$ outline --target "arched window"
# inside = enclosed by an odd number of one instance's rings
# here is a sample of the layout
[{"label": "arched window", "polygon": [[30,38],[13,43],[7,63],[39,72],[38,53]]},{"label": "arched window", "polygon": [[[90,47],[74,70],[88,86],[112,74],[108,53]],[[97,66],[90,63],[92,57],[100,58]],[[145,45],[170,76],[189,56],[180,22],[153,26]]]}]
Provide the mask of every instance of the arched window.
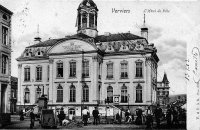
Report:
[{"label": "arched window", "polygon": [[85,28],[87,28],[87,20],[88,14],[85,12],[83,12],[82,15],[82,26],[83,30]]},{"label": "arched window", "polygon": [[24,98],[24,103],[30,103],[30,92],[29,88],[25,88],[24,93],[25,91],[24,95],[25,93]]},{"label": "arched window", "polygon": [[75,115],[75,109],[71,108],[69,110],[69,115]]},{"label": "arched window", "polygon": [[124,84],[121,89],[121,102],[123,103],[127,103],[128,99],[127,88],[125,85],[126,84]]},{"label": "arched window", "polygon": [[86,85],[84,85],[83,88],[83,102],[89,102],[89,87]]},{"label": "arched window", "polygon": [[113,88],[110,86],[108,86],[107,91],[107,101],[108,99],[110,103],[113,103]]},{"label": "arched window", "polygon": [[37,103],[40,96],[41,98],[41,92],[42,94],[41,89],[41,87],[40,89],[38,85],[38,88],[36,90],[36,101]]},{"label": "arched window", "polygon": [[138,103],[142,103],[142,87],[139,83],[136,87],[136,102]]},{"label": "arched window", "polygon": [[4,13],[3,15],[3,19],[6,20],[8,19],[6,15]]},{"label": "arched window", "polygon": [[63,102],[63,87],[59,84],[57,88],[57,102]]},{"label": "arched window", "polygon": [[74,85],[72,84],[70,87],[70,102],[76,102],[76,89]]}]

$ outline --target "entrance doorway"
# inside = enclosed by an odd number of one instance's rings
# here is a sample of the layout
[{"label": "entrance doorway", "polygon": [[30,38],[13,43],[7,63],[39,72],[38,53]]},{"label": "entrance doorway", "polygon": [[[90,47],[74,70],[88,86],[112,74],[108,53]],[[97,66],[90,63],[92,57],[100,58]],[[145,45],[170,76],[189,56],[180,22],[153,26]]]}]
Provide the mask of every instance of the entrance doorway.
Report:
[{"label": "entrance doorway", "polygon": [[6,91],[7,85],[5,84],[1,84],[1,113],[5,113],[6,112],[5,108],[6,110]]}]

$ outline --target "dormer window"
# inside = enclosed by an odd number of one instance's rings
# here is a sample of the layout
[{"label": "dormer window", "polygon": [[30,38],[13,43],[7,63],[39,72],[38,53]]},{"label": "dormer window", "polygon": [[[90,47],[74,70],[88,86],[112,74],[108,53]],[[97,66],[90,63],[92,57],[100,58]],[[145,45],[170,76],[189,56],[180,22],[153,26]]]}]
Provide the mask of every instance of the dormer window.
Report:
[{"label": "dormer window", "polygon": [[26,51],[25,56],[28,57],[29,55],[28,51],[27,53]]},{"label": "dormer window", "polygon": [[42,56],[42,51],[38,50],[36,54],[36,56]]},{"label": "dormer window", "polygon": [[2,16],[4,20],[8,20],[8,18],[4,13],[3,16]]}]

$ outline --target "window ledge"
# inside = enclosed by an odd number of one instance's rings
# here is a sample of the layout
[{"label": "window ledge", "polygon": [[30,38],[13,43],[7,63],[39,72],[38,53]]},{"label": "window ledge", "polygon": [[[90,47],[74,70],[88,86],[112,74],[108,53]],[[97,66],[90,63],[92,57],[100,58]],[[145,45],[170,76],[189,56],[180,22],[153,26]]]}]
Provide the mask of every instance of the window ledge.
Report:
[{"label": "window ledge", "polygon": [[135,103],[143,103],[143,101],[135,101]]},{"label": "window ledge", "polygon": [[143,79],[145,77],[136,77],[135,75],[135,79]]},{"label": "window ledge", "polygon": [[63,77],[56,77],[56,79],[63,79]]},{"label": "window ledge", "polygon": [[69,79],[76,79],[78,77],[74,76],[69,76]]},{"label": "window ledge", "polygon": [[56,103],[63,103],[63,101],[56,101]]},{"label": "window ledge", "polygon": [[68,101],[71,103],[76,103],[76,101]]},{"label": "window ledge", "polygon": [[42,80],[35,80],[35,82],[42,82]]},{"label": "window ledge", "polygon": [[91,78],[88,76],[84,76],[81,78]]},{"label": "window ledge", "polygon": [[120,77],[120,79],[130,79],[127,77]]},{"label": "window ledge", "polygon": [[31,82],[31,80],[27,80],[25,81],[24,79],[24,82],[28,83],[26,82]]}]

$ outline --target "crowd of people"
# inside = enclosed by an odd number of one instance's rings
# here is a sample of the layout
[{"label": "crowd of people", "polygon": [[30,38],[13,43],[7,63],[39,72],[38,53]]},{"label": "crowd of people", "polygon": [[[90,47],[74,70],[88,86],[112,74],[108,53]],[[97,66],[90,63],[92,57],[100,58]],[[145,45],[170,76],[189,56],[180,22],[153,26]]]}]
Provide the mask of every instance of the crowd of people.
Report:
[{"label": "crowd of people", "polygon": [[[176,106],[168,105],[166,110],[163,111],[159,105],[159,103],[156,107],[150,106],[148,106],[146,110],[145,110],[140,107],[137,108],[134,113],[132,111],[132,114],[128,108],[125,112],[125,116],[123,119],[122,115],[122,111],[118,112],[114,117],[114,123],[119,123],[117,124],[126,123],[132,123],[138,125],[146,125],[146,128],[153,128],[153,122],[157,123],[156,124],[156,128],[160,128],[161,124],[163,121],[166,123],[166,127],[168,128],[177,127],[180,123],[180,121],[186,121],[186,110],[181,108],[181,107]],[[95,108],[92,112],[93,119],[93,124],[96,125],[100,124],[100,114],[97,106]],[[90,113],[86,106],[82,111],[82,120],[85,126],[86,126],[90,117]],[[61,108],[57,116],[59,121],[59,125],[63,125],[63,121],[66,120],[66,116],[63,110],[63,108]],[[34,126],[35,114],[34,116],[33,110],[31,110],[30,115],[30,119],[31,123],[30,124],[30,128],[33,128]],[[24,118],[23,111],[20,111],[20,120],[24,120]],[[107,116],[105,119],[107,120]]]}]

